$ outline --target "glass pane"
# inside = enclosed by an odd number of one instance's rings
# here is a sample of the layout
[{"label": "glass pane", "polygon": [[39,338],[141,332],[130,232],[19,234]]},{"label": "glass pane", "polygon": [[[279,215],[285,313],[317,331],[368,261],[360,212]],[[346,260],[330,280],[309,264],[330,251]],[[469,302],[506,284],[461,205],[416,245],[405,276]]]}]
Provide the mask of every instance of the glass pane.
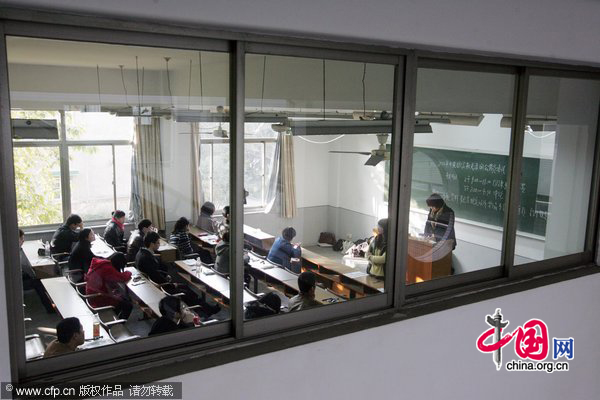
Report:
[{"label": "glass pane", "polygon": [[[219,208],[227,205],[229,197],[229,55],[225,53],[16,37],[6,37],[12,118],[31,119],[17,123],[17,133],[28,135],[57,135],[64,127],[65,137],[52,148],[42,147],[15,148],[15,183],[19,200],[18,218],[21,226],[66,222],[56,230],[37,226],[35,236],[27,234],[22,249],[34,267],[24,276],[23,287],[37,289],[24,291],[25,316],[32,318],[25,333],[38,333],[37,327],[57,327],[62,318],[75,317],[73,336],[80,340],[78,350],[109,345],[122,340],[170,332],[189,328],[196,342],[202,321],[211,321],[223,336],[231,325],[217,322],[230,320],[229,297],[232,289],[228,277],[211,271],[215,258],[228,259],[230,247],[215,233],[222,224],[219,218],[201,214],[202,201],[213,199]],[[37,238],[53,243],[49,251],[56,253],[69,252],[68,268],[87,271],[86,285],[74,286],[63,272],[57,275],[52,259],[37,252],[41,245]],[[107,259],[118,269],[122,260],[133,261],[119,278],[119,283],[106,282],[98,262]],[[214,180],[211,165],[205,166],[201,160],[211,160],[211,147],[200,142],[209,137],[215,141]],[[69,185],[68,208],[61,203],[61,172]],[[43,344],[49,352],[66,349],[48,337],[41,337]],[[83,244],[77,243],[82,229],[99,224],[96,235],[83,234]],[[83,219],[63,220],[62,209],[69,208]],[[212,231],[201,235],[199,226],[206,218]],[[88,292],[101,294],[88,303],[79,296]],[[109,326],[105,322],[123,318],[125,323]],[[142,232],[137,231],[137,226],[144,219],[150,219],[150,226],[142,224]],[[115,208],[123,210],[125,215],[116,214],[113,222],[111,215]],[[144,243],[142,236],[156,235],[152,242]],[[207,182],[215,182],[215,190],[205,190]],[[125,257],[109,258],[115,251],[123,252]],[[99,312],[98,308],[111,305],[116,309]],[[95,328],[96,313],[103,322]],[[100,339],[89,340],[97,329]],[[71,282],[82,277],[71,273]],[[90,251],[85,243],[93,238]],[[61,163],[69,169],[61,171]]]},{"label": "glass pane", "polygon": [[211,169],[212,161],[212,144],[201,144],[200,166],[201,182],[203,192],[205,199],[210,200],[212,199],[212,167]]},{"label": "glass pane", "polygon": [[111,146],[70,146],[69,151],[69,162],[71,193],[71,211],[85,220],[105,220],[109,218],[114,208],[113,175],[113,163]]},{"label": "glass pane", "polygon": [[14,149],[13,153],[14,161],[18,222],[20,227],[60,223],[62,219],[61,186],[60,174],[59,151],[57,147],[23,147]]},{"label": "glass pane", "polygon": [[131,194],[131,170],[132,146],[115,146],[115,161],[116,195],[117,209],[128,212],[130,210]]},{"label": "glass pane", "polygon": [[598,104],[600,96],[600,82],[566,78],[533,76],[530,78],[524,142],[521,193],[514,264],[522,264],[580,252],[584,250],[593,162],[598,116]]},{"label": "glass pane", "polygon": [[124,140],[131,141],[134,133],[134,117],[125,117],[114,115],[104,112],[91,112],[69,111],[65,113],[66,123],[66,132],[68,140]]},{"label": "glass pane", "polygon": [[[265,151],[265,211],[259,213],[248,211],[244,218],[246,245],[252,248],[248,261],[247,278],[254,290],[269,296],[259,302],[246,302],[246,319],[277,313],[294,311],[376,295],[384,291],[385,280],[391,271],[386,268],[388,202],[386,169],[390,159],[394,71],[394,66],[379,64],[251,54],[246,56],[246,88],[245,113],[248,121],[245,126],[245,189],[249,192],[248,205],[258,200],[261,168],[259,152]],[[259,137],[276,139],[263,147],[249,141]]]},{"label": "glass pane", "polygon": [[506,74],[421,68],[418,72],[410,212],[408,253],[406,282],[411,284],[500,265],[507,182],[507,167],[511,133],[510,124],[505,124],[502,117],[513,109],[514,76]]},{"label": "glass pane", "polygon": [[248,207],[261,207],[263,199],[263,143],[247,143],[245,146],[245,157],[244,161],[245,165],[244,174],[244,189],[250,193],[246,198]]}]

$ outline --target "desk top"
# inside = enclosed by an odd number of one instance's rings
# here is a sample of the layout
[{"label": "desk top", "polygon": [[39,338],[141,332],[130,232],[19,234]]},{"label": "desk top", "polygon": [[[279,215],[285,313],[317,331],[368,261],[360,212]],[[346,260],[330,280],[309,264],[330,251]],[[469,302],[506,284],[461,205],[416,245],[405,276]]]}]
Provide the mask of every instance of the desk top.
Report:
[{"label": "desk top", "polygon": [[[225,277],[214,272],[212,269],[198,265],[189,265],[184,261],[175,261],[176,266],[188,274],[194,279],[198,280],[208,286],[215,291],[219,293],[229,301],[230,295],[230,280]],[[250,301],[256,300],[255,296],[245,290],[244,289],[243,298],[243,302],[244,304]]]},{"label": "desk top", "polygon": [[[68,281],[66,277],[62,277],[49,278],[41,280],[42,284],[55,305],[59,313],[62,318],[73,317],[77,317],[80,321],[84,329],[86,340],[93,339],[93,330],[94,314]],[[106,345],[114,343],[104,328],[100,325],[100,331],[101,339],[90,341],[79,347],[81,349]]]},{"label": "desk top", "polygon": [[[160,317],[161,315],[159,308],[159,301],[166,296],[160,289],[143,277],[141,273],[134,267],[132,266],[124,268],[125,270],[131,272],[132,277],[127,284],[128,289],[140,300],[146,304],[152,310],[154,314]],[[140,276],[142,278],[136,282],[133,281],[136,276]]]},{"label": "desk top", "polygon": [[169,251],[176,251],[177,249],[176,247],[168,242],[163,238],[161,238],[160,241],[160,247],[158,248],[158,252]]},{"label": "desk top", "polygon": [[96,235],[96,239],[92,243],[91,249],[95,256],[103,258],[107,258],[116,252],[104,241],[104,239]]},{"label": "desk top", "polygon": [[348,279],[354,280],[362,285],[372,288],[381,292],[385,285],[384,280],[366,274],[362,275],[357,269],[348,266],[337,262],[306,249],[302,248],[302,258],[312,263],[338,274],[343,275]]},{"label": "desk top", "polygon": [[44,247],[43,243],[39,240],[32,240],[28,241],[25,241],[22,247],[25,254],[34,268],[38,267],[54,266],[54,262],[50,257],[38,255],[38,249]]}]

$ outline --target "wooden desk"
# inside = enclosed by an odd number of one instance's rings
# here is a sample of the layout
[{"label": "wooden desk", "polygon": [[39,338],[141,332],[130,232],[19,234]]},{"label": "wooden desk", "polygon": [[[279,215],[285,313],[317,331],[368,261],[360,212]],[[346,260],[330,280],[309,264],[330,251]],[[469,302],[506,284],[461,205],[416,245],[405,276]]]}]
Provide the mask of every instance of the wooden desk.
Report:
[{"label": "wooden desk", "polygon": [[358,297],[363,297],[367,295],[376,294],[383,292],[385,284],[384,280],[371,276],[356,269],[332,260],[304,248],[302,248],[302,254],[303,268],[314,272],[329,282],[330,287],[333,291],[344,295],[351,298]]},{"label": "wooden desk", "polygon": [[433,241],[414,237],[409,237],[408,246],[408,255],[406,277],[406,283],[411,284],[425,281],[440,277],[451,275],[452,261],[452,249],[453,241],[450,240],[437,243]]},{"label": "wooden desk", "polygon": [[[209,295],[217,300],[221,299],[220,303],[228,306],[230,297],[230,280],[223,276],[216,273],[209,268],[196,265],[189,265],[184,261],[176,261],[175,265],[183,272],[190,282],[198,282],[208,287],[210,292]],[[257,299],[253,294],[245,290],[243,292],[243,302],[244,304]],[[206,288],[196,286],[205,293],[207,292]]]},{"label": "wooden desk", "polygon": [[[298,276],[261,258],[257,257],[250,253],[250,266],[257,272],[259,272],[267,283],[274,284],[288,297],[292,297],[299,293],[298,280]],[[315,299],[322,304],[326,304],[344,301],[344,299],[318,286],[315,289]]]},{"label": "wooden desk", "polygon": [[43,279],[57,276],[54,261],[50,257],[38,255],[38,248],[44,248],[43,242],[36,240],[31,240],[29,241],[25,241],[22,248],[32,266],[36,275],[39,279]]},{"label": "wooden desk", "polygon": [[[160,289],[143,277],[141,273],[134,267],[131,266],[124,269],[132,273],[132,279],[128,281],[127,286],[130,292],[139,300],[148,306],[155,316],[160,317],[161,315],[159,308],[159,301],[166,296]],[[134,283],[134,278],[140,275],[141,279]]]},{"label": "wooden desk", "polygon": [[[263,249],[268,252],[271,248],[275,240],[274,236],[255,228],[245,225],[243,226],[244,232],[244,240],[253,246]],[[207,232],[197,227],[191,226],[189,230],[190,235],[195,239],[210,247],[214,247],[217,243],[219,239],[218,235],[210,232]]]},{"label": "wooden desk", "polygon": [[177,248],[166,241],[165,239],[161,238],[160,241],[160,246],[157,251],[160,255],[161,261],[166,263],[175,261],[177,258]]},{"label": "wooden desk", "polygon": [[66,277],[56,277],[41,280],[42,284],[52,300],[61,318],[76,317],[80,320],[85,332],[86,342],[78,348],[83,349],[108,345],[114,342],[101,324],[100,329],[100,338],[93,341],[93,330],[94,314],[68,281]]},{"label": "wooden desk", "polygon": [[114,254],[115,250],[107,244],[103,238],[96,236],[96,240],[92,241],[91,250],[95,256],[103,258],[107,258]]}]

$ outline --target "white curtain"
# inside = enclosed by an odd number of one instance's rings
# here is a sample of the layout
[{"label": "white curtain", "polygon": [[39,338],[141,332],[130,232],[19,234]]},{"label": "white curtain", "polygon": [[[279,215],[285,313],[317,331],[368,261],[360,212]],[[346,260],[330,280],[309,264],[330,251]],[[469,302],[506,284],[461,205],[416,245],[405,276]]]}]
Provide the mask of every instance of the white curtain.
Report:
[{"label": "white curtain", "polygon": [[135,130],[135,135],[132,156],[132,189],[131,206],[135,222],[145,218],[150,219],[157,228],[161,230],[165,229],[164,187],[163,182],[162,160],[160,130],[160,121],[153,117],[151,125],[141,125],[139,119],[136,119]]},{"label": "white curtain", "polygon": [[201,142],[199,129],[199,125],[196,123],[191,123],[191,153],[192,166],[191,164],[192,176],[192,224],[196,224],[199,216],[201,207],[204,202],[203,193],[201,183]]},{"label": "white curtain", "polygon": [[271,175],[267,192],[265,213],[269,213],[272,211],[279,212],[283,218],[292,218],[296,216],[295,172],[294,165],[293,136],[289,133],[279,133],[277,139]]}]

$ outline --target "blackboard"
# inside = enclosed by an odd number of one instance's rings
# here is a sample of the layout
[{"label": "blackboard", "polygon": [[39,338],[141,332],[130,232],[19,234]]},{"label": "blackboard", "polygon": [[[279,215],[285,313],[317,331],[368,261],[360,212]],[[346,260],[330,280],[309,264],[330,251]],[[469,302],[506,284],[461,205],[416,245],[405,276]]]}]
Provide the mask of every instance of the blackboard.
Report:
[{"label": "blackboard", "polygon": [[[425,201],[431,193],[439,193],[454,211],[456,217],[490,225],[503,227],[505,202],[507,190],[508,156],[483,153],[415,147],[413,153],[413,161],[411,203],[423,209],[427,208]],[[523,176],[522,174],[518,226],[519,231],[545,236],[549,202],[549,191],[552,160],[533,158],[523,158]]]}]

